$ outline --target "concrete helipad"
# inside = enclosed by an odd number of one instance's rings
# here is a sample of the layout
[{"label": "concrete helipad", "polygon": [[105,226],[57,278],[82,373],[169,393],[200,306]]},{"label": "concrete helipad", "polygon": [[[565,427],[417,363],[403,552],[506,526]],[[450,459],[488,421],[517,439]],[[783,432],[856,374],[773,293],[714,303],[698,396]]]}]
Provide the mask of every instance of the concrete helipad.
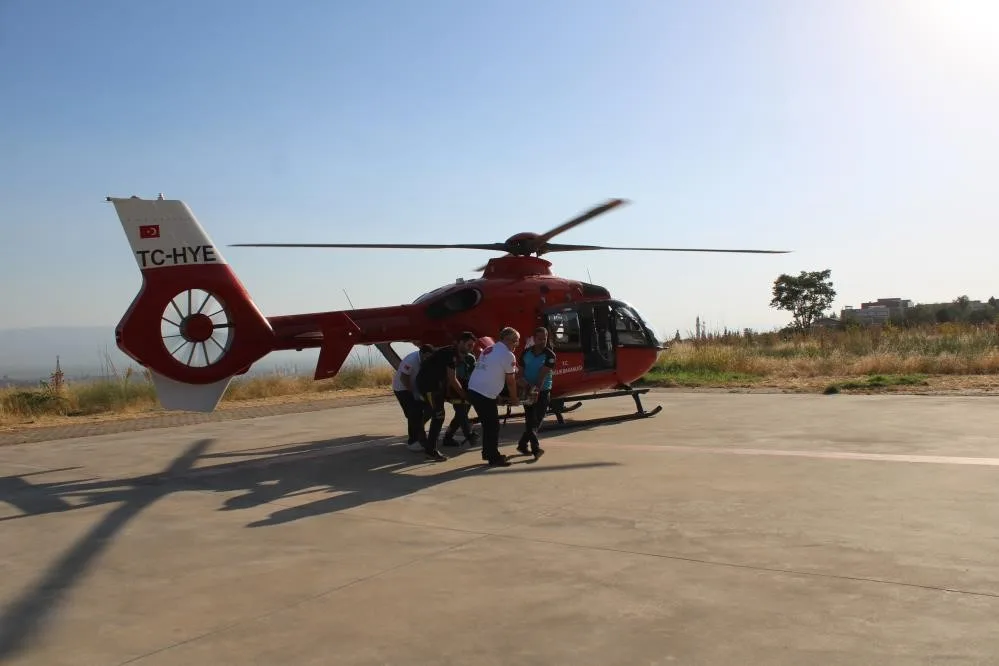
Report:
[{"label": "concrete helipad", "polygon": [[[436,465],[400,445],[406,429],[395,401],[304,413],[0,447],[0,663],[45,665],[524,664],[542,665],[999,663],[999,402],[991,398],[659,393],[644,401],[666,407],[655,419],[549,434],[542,460],[486,470],[476,449]],[[627,399],[588,404],[572,415],[581,418],[631,409]],[[511,421],[504,434],[514,438],[522,425]]]}]

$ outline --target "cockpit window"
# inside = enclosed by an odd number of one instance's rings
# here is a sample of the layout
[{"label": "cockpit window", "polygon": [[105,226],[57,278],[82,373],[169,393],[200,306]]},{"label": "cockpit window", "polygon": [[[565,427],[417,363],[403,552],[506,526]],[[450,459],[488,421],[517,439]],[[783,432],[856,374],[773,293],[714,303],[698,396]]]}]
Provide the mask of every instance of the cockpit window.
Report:
[{"label": "cockpit window", "polygon": [[651,345],[661,346],[660,339],[656,332],[632,305],[626,302],[620,301],[615,303],[615,327],[617,331],[619,344],[628,345]]},{"label": "cockpit window", "polygon": [[447,291],[452,288],[452,285],[446,285],[435,289],[420,296],[413,301],[413,304],[422,304]]},{"label": "cockpit window", "polygon": [[638,320],[625,310],[620,310],[616,313],[615,320],[615,327],[619,344],[626,345],[644,345],[648,344],[644,330]]}]

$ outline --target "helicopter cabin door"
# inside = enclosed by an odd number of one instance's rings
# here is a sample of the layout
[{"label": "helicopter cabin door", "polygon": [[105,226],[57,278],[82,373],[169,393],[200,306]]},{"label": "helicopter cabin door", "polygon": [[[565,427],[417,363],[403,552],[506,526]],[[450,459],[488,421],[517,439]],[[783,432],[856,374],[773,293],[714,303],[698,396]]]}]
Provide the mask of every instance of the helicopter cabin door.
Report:
[{"label": "helicopter cabin door", "polygon": [[549,329],[553,346],[557,353],[581,354],[582,371],[588,373],[614,370],[616,366],[616,359],[612,312],[609,304],[597,303],[582,303],[563,306],[549,310],[545,314],[545,325]]},{"label": "helicopter cabin door", "polygon": [[613,338],[613,321],[609,304],[601,303],[580,303],[578,308],[580,327],[580,338],[583,354],[583,366],[584,372],[596,372],[616,369],[616,357],[615,342]]}]

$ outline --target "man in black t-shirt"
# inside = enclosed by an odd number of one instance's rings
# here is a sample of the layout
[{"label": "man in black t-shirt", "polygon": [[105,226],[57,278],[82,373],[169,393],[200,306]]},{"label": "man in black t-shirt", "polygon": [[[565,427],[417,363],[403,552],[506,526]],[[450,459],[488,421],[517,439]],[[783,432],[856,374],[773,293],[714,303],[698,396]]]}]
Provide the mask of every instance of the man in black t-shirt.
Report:
[{"label": "man in black t-shirt", "polygon": [[445,430],[442,442],[445,447],[457,447],[458,445],[454,440],[454,435],[460,426],[465,438],[464,447],[467,448],[475,444],[476,436],[468,419],[468,415],[471,406],[467,394],[468,381],[477,361],[473,354],[469,353],[465,355],[463,363],[459,361],[456,368],[456,374],[459,381],[466,391],[466,396],[456,395],[453,390],[449,390],[445,396],[446,400],[451,403],[454,410],[454,416]]},{"label": "man in black t-shirt", "polygon": [[446,417],[445,411],[446,395],[449,387],[456,396],[467,399],[466,391],[456,376],[456,367],[473,348],[477,339],[474,333],[467,331],[458,336],[455,344],[441,347],[422,362],[416,378],[416,386],[432,413],[427,439],[423,444],[428,458],[437,461],[448,460],[438,449],[436,444]]}]

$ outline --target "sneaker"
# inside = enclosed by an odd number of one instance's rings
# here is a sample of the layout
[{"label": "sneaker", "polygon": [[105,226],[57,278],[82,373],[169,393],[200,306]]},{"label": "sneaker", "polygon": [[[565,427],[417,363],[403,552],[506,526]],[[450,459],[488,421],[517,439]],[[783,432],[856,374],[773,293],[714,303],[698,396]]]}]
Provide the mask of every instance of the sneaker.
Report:
[{"label": "sneaker", "polygon": [[521,443],[517,445],[517,450],[520,454],[524,455],[528,455],[529,454],[528,445],[525,443]]},{"label": "sneaker", "polygon": [[407,450],[414,452],[420,452],[424,450],[423,445],[419,441],[415,442],[411,442],[407,444]]},{"label": "sneaker", "polygon": [[533,455],[535,460],[539,459],[545,452],[544,449],[539,448],[531,452]]},{"label": "sneaker", "polygon": [[504,454],[497,457],[489,460],[487,462],[490,467],[508,467],[512,465]]},{"label": "sneaker", "polygon": [[434,450],[426,452],[426,459],[438,462],[442,462],[448,460],[448,457],[442,453],[438,450],[434,449]]}]

